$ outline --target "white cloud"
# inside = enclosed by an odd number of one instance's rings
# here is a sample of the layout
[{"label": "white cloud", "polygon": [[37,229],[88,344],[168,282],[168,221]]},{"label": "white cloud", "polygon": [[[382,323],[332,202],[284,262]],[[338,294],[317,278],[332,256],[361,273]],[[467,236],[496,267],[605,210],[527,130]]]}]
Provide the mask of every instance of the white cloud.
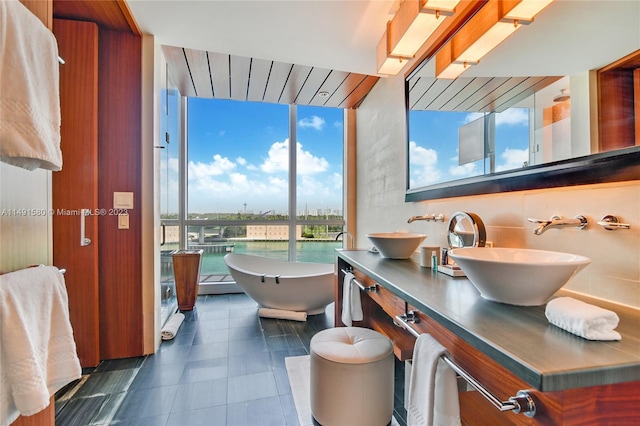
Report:
[{"label": "white cloud", "polygon": [[[495,113],[496,121],[496,126],[507,125],[528,125],[529,118],[528,113],[526,108],[510,108],[501,113]],[[477,112],[466,114],[464,119],[463,124],[467,124],[483,116],[485,113]]]},{"label": "white cloud", "polygon": [[433,149],[424,147],[417,145],[415,141],[410,141],[409,146],[410,169],[411,173],[410,180],[410,187],[417,187],[436,182],[440,180],[441,172],[437,167],[438,155],[437,151]]},{"label": "white cloud", "polygon": [[189,162],[188,169],[189,167],[189,176],[192,176],[196,178],[207,176],[216,176],[224,174],[235,168],[236,164],[231,161],[226,157],[223,157],[216,153],[213,157],[213,162],[209,163],[195,162]]},{"label": "white cloud", "polygon": [[[288,148],[289,150],[289,140],[288,138],[283,142],[276,142],[270,147],[267,158],[259,168],[266,173],[271,173],[284,172],[288,171],[289,159]],[[329,167],[328,161],[322,157],[316,157],[308,151],[304,151],[301,143],[297,143],[297,174],[302,175],[320,173],[326,171]]]},{"label": "white cloud", "polygon": [[449,174],[458,178],[473,176],[479,174],[476,167],[476,163],[466,163],[468,164],[449,166]]},{"label": "white cloud", "polygon": [[[245,201],[247,205],[247,211],[255,211],[273,210],[286,213],[289,185],[287,173],[289,140],[282,142],[275,142],[270,147],[265,160],[259,167],[248,162],[246,158],[240,156],[233,161],[218,154],[214,155],[209,162],[193,162],[188,163],[189,177],[189,212],[230,212],[243,211]],[[332,204],[341,198],[342,178],[340,173],[320,174],[329,170],[329,164],[327,160],[304,150],[302,144],[298,143],[297,148],[299,200],[306,197],[309,203]],[[175,184],[168,193],[172,196],[177,193],[177,160],[173,159],[169,164],[170,174],[175,175]],[[244,174],[236,170],[241,166]]]},{"label": "white cloud", "polygon": [[302,128],[312,128],[319,131],[323,128],[325,124],[325,120],[323,118],[313,115],[313,116],[300,119],[298,125]]},{"label": "white cloud", "polygon": [[504,152],[500,156],[504,161],[504,163],[496,166],[496,171],[510,170],[513,169],[522,168],[525,162],[529,161],[529,154],[527,148],[523,149],[514,149],[506,148]]},{"label": "white cloud", "polygon": [[505,125],[528,125],[529,120],[529,116],[527,110],[523,108],[510,108],[501,113],[496,114],[496,126]]}]

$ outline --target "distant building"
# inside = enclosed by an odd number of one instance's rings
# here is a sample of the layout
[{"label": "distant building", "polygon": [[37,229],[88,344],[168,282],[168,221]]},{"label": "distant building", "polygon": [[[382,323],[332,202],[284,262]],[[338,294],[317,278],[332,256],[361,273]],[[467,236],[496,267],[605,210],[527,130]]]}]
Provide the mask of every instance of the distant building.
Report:
[{"label": "distant building", "polygon": [[[247,225],[246,230],[247,234],[246,239],[269,240],[289,240],[289,225]],[[301,238],[302,234],[302,225],[296,225],[296,239]]]}]

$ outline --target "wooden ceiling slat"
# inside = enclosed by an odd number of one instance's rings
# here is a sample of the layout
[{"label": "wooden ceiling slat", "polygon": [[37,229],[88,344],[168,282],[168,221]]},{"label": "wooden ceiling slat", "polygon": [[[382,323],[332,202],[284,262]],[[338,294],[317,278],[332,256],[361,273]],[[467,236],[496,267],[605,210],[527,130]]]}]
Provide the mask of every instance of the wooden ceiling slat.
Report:
[{"label": "wooden ceiling slat", "polygon": [[249,80],[249,87],[247,100],[260,102],[263,101],[269,76],[273,61],[271,61],[253,58],[251,61],[251,66]]},{"label": "wooden ceiling slat", "polygon": [[339,107],[347,109],[357,107],[364,99],[378,79],[378,77],[370,76],[365,75],[363,80],[361,82],[343,101],[339,106]]},{"label": "wooden ceiling slat", "polygon": [[272,67],[264,97],[264,102],[278,103],[282,93],[283,88],[286,83],[293,66],[292,64],[278,62],[274,62]]},{"label": "wooden ceiling slat", "polygon": [[278,103],[285,104],[293,104],[311,72],[312,68],[309,66],[294,65],[279,98]]},{"label": "wooden ceiling slat", "polygon": [[236,100],[247,100],[249,83],[249,79],[251,62],[251,58],[236,56],[232,55],[230,63],[230,74],[229,74],[231,89],[231,99]]},{"label": "wooden ceiling slat", "polygon": [[449,87],[453,82],[452,80],[436,79],[434,78],[435,81],[431,84],[426,92],[416,104],[415,108],[422,110],[432,110],[431,106],[434,101],[439,97],[443,90]]},{"label": "wooden ceiling slat", "polygon": [[409,109],[420,109],[419,105],[427,104],[421,100],[426,94],[431,86],[436,82],[435,78],[420,77],[410,80],[409,85]]},{"label": "wooden ceiling slat", "polygon": [[180,92],[184,96],[191,97],[195,97],[196,95],[190,73],[188,68],[183,49],[181,48],[169,46],[162,46],[162,51],[166,59],[170,77],[174,85]]},{"label": "wooden ceiling slat", "polygon": [[429,109],[440,110],[446,109],[443,107],[457,94],[462,91],[470,84],[473,79],[469,78],[458,78],[453,80],[450,85],[445,88],[433,101],[429,107]]},{"label": "wooden ceiling slat", "polygon": [[464,111],[466,111],[459,106],[465,102],[472,96],[480,91],[485,90],[483,89],[491,80],[491,78],[481,77],[483,78],[478,77],[474,78],[471,78],[469,84],[466,85],[463,90],[451,97],[449,101],[442,106],[443,110]]},{"label": "wooden ceiling slat", "polygon": [[[310,100],[309,105],[319,106],[323,106],[330,98],[333,93],[340,87],[350,73],[339,71],[332,70],[328,76],[320,87],[318,91],[312,99]],[[317,94],[321,92],[326,92],[330,94],[326,97],[322,97]]]},{"label": "wooden ceiling slat", "polygon": [[190,49],[184,49],[184,52],[191,75],[195,89],[196,96],[202,98],[213,98],[213,94],[210,75],[208,71],[209,66],[207,54],[205,51]]},{"label": "wooden ceiling slat", "polygon": [[505,84],[507,79],[503,78],[499,78],[495,77],[497,78],[492,78],[483,86],[482,90],[480,90],[470,96],[457,107],[457,111],[469,111],[478,112],[477,108],[477,104],[482,102],[481,101],[494,91],[499,89],[503,85]]},{"label": "wooden ceiling slat", "polygon": [[500,99],[496,100],[496,112],[501,112],[511,107],[517,103],[533,95],[538,91],[563,77],[530,77],[510,91],[506,93]]},{"label": "wooden ceiling slat", "polygon": [[313,67],[304,85],[295,100],[295,104],[308,105],[314,97],[319,92],[320,88],[331,72],[330,70]]},{"label": "wooden ceiling slat", "polygon": [[209,60],[209,72],[211,75],[211,80],[213,83],[213,96],[218,99],[231,99],[230,86],[230,68],[229,64],[230,60],[230,55],[212,52],[208,52]]},{"label": "wooden ceiling slat", "polygon": [[504,82],[499,88],[489,93],[482,99],[477,102],[472,108],[478,111],[485,112],[489,112],[494,111],[496,107],[502,103],[498,101],[500,98],[527,79],[526,77],[516,77],[512,78],[506,77],[508,78],[501,78]]},{"label": "wooden ceiling slat", "polygon": [[357,87],[364,80],[366,76],[360,74],[356,74],[350,73],[347,77],[337,89],[333,93],[327,100],[323,105],[330,107],[339,107],[347,98]]}]

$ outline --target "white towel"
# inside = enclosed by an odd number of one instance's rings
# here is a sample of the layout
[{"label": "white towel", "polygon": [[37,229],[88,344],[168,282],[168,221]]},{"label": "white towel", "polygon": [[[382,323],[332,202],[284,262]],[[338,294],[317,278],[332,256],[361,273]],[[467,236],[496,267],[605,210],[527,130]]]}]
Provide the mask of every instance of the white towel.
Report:
[{"label": "white towel", "polygon": [[559,297],[548,302],[546,307],[545,314],[550,323],[572,333],[589,340],[603,340],[607,341],[616,340],[621,340],[621,335],[613,330],[618,326],[619,318],[615,312],[586,303],[570,297]]},{"label": "white towel", "polygon": [[307,321],[307,313],[303,312],[283,310],[268,308],[260,308],[258,311],[260,317],[280,319],[300,321]]},{"label": "white towel", "polygon": [[353,283],[355,277],[352,273],[348,272],[344,274],[343,289],[343,299],[341,321],[347,326],[352,326],[352,321],[363,321],[363,313],[361,303],[359,287]]},{"label": "white towel", "polygon": [[37,413],[47,407],[53,394],[67,384],[81,377],[81,366],[77,356],[73,332],[69,319],[68,298],[63,275],[56,267],[34,267],[0,276],[0,421],[2,425],[9,424],[21,414],[27,416]]},{"label": "white towel", "polygon": [[417,339],[414,347],[408,399],[407,426],[456,426],[461,424],[456,374],[452,368],[441,359],[441,355],[446,354],[446,349],[429,334],[421,334]]},{"label": "white towel", "polygon": [[0,6],[0,160],[30,170],[40,168],[57,171],[62,169],[62,154],[60,148],[60,125],[59,70],[57,42],[53,34],[39,19],[17,0],[2,0]]},{"label": "white towel", "polygon": [[171,317],[165,324],[161,331],[161,336],[162,340],[170,340],[174,338],[177,333],[179,328],[184,320],[185,316],[179,312],[171,316]]}]

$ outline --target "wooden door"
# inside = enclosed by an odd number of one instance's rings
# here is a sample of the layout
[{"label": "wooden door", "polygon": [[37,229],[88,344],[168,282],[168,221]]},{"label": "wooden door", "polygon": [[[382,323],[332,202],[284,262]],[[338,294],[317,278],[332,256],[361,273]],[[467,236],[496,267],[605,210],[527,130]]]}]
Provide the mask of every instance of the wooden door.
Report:
[{"label": "wooden door", "polygon": [[[95,23],[55,19],[53,29],[58,42],[60,56],[66,61],[60,68],[61,135],[61,147],[63,154],[63,171],[53,173],[52,184],[53,230],[53,256],[55,265],[66,270],[65,279],[69,296],[69,310],[79,357],[83,367],[96,367],[100,361],[99,314],[98,223],[101,217],[98,202],[98,28]],[[84,218],[85,237],[91,240],[87,245],[81,245],[81,222]],[[82,209],[88,209],[90,215],[82,217]]]}]

